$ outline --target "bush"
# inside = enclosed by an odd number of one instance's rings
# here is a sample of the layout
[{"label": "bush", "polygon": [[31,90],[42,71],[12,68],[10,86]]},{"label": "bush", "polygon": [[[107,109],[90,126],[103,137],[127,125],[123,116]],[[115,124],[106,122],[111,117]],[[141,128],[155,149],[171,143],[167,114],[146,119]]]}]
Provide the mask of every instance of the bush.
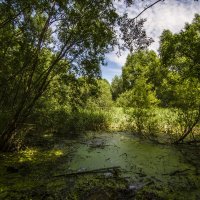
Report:
[{"label": "bush", "polygon": [[110,125],[111,119],[110,113],[104,110],[99,108],[100,109],[94,110],[83,109],[76,113],[75,112],[74,119],[75,117],[74,124],[75,122],[74,127],[76,131],[89,131],[87,130],[93,131],[106,130],[108,129]]}]

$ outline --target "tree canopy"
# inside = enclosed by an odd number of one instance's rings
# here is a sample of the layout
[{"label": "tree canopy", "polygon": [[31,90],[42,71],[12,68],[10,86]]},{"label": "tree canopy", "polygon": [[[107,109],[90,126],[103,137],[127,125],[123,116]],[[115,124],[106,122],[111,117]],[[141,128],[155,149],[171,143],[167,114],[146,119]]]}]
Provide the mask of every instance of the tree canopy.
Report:
[{"label": "tree canopy", "polygon": [[[146,49],[153,40],[146,35],[143,25],[146,19],[137,19],[143,12],[160,1],[156,1],[145,8],[134,18],[129,18],[127,13],[119,14],[115,7],[115,0],[100,0],[96,1],[88,0],[38,0],[31,0],[27,2],[20,0],[2,0],[0,4],[0,82],[1,89],[0,94],[0,148],[8,151],[24,123],[29,120],[39,104],[44,105],[40,97],[44,99],[50,96],[59,96],[59,103],[64,105],[65,99],[75,113],[78,107],[86,107],[89,99],[94,102],[93,96],[99,89],[98,99],[95,105],[104,106],[112,105],[109,84],[102,80],[94,81],[95,78],[99,79],[101,75],[100,65],[105,64],[105,54],[117,47],[121,50],[128,49],[130,53],[122,73],[122,77],[115,78],[111,88],[114,99],[130,93],[135,98],[141,98],[141,102],[152,103],[147,99],[160,99],[162,105],[172,105],[172,101],[179,98],[174,97],[180,92],[175,93],[170,88],[174,88],[182,83],[194,86],[191,81],[198,83],[200,75],[199,71],[199,28],[200,18],[197,14],[192,23],[186,25],[184,30],[177,34],[173,34],[169,31],[165,31],[161,36],[160,57],[154,52]],[[125,0],[126,6],[134,5],[134,1]],[[170,81],[175,83],[174,87],[170,86]],[[142,88],[144,92],[137,92]],[[53,102],[49,101],[49,106]]]},{"label": "tree canopy", "polygon": [[[33,0],[26,2],[19,0],[3,0],[0,4],[0,54],[1,58],[0,63],[0,83],[1,87],[0,98],[0,107],[2,114],[1,148],[9,149],[9,145],[17,132],[16,129],[20,128],[19,124],[23,124],[30,115],[36,103],[59,73],[64,73],[69,77],[76,77],[84,76],[90,78],[100,76],[100,65],[104,63],[104,57],[106,53],[112,50],[115,46],[119,44],[119,38],[123,39],[124,41],[120,48],[126,47],[131,49],[135,45],[142,47],[148,45],[150,41],[146,35],[143,28],[143,21],[139,19],[137,27],[135,20],[130,20],[126,14],[121,16],[117,13],[113,0],[100,0],[96,1],[88,0],[65,0],[61,1],[59,0],[53,1],[41,0],[37,1]],[[132,1],[127,1],[127,6],[133,3]],[[117,29],[121,31],[121,34],[117,34]]]},{"label": "tree canopy", "polygon": [[[138,50],[128,55],[126,62],[122,70],[122,80],[121,82],[113,80],[112,86],[118,99],[117,98],[118,105],[125,107],[125,109],[132,107],[133,111],[131,114],[136,120],[140,131],[142,130],[140,124],[145,124],[145,118],[150,117],[145,110],[149,110],[149,114],[152,107],[158,104],[162,107],[173,109],[177,116],[177,120],[182,128],[182,134],[176,142],[181,142],[191,133],[200,120],[200,73],[199,63],[200,37],[200,15],[196,14],[191,24],[186,24],[183,30],[174,34],[168,30],[164,30],[160,38],[159,54],[157,55],[153,50]],[[116,90],[120,86],[122,81],[123,87],[122,91]],[[116,85],[118,82],[118,87]]]}]

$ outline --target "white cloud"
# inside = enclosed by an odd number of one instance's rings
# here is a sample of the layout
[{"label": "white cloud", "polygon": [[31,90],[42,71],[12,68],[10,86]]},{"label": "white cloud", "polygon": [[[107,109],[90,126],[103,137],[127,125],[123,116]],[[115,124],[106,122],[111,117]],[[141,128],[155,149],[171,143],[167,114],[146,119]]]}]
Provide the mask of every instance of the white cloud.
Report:
[{"label": "white cloud", "polygon": [[[168,29],[175,33],[179,32],[184,26],[186,22],[191,23],[195,13],[200,13],[200,1],[186,0],[165,0],[164,2],[160,2],[153,7],[145,11],[141,16],[143,18],[147,18],[147,22],[145,24],[145,28],[148,35],[153,38],[155,42],[149,47],[152,49],[157,51],[159,44],[159,38],[161,34],[164,29]],[[140,1],[138,0],[136,5],[127,9],[124,4],[117,2],[116,6],[120,13],[123,13],[126,9],[128,12],[130,17],[134,17],[144,9],[145,3],[143,2],[148,2],[148,6],[151,2],[155,2],[155,0],[145,1]],[[106,55],[106,58],[108,61],[116,63],[116,66],[123,66],[125,63],[127,55],[128,55],[128,51],[122,52],[122,55],[120,57],[116,56],[116,51]],[[106,70],[110,67],[108,66],[104,69],[103,74],[106,74]],[[115,75],[113,71],[113,77]]]},{"label": "white cloud", "polygon": [[200,2],[198,2],[190,0],[190,3],[185,2],[181,1],[170,0],[166,0],[164,3],[160,3],[156,5],[151,9],[147,10],[142,17],[147,18],[147,22],[145,24],[145,28],[147,32],[147,34],[155,40],[155,42],[149,47],[155,50],[157,50],[157,49],[159,45],[159,38],[162,33],[164,29],[168,29],[174,33],[176,33],[183,29],[186,22],[192,23],[191,22],[195,13],[200,13]]},{"label": "white cloud", "polygon": [[121,55],[120,55],[116,52],[119,50],[116,50],[106,55],[106,59],[114,63],[115,63],[120,66],[123,66],[126,60],[126,58],[128,54],[128,50],[124,51],[121,52]]}]

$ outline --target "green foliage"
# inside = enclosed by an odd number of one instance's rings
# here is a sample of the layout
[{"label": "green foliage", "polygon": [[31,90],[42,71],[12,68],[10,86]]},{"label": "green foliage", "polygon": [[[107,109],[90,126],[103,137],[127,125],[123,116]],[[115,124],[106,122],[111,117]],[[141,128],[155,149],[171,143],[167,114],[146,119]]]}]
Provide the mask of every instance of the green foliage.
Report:
[{"label": "green foliage", "polygon": [[78,78],[73,80],[73,85],[71,81],[67,81],[67,77],[61,75],[54,79],[51,84],[55,87],[50,87],[42,98],[38,101],[34,110],[34,113],[30,119],[29,119],[31,123],[36,123],[40,127],[40,131],[44,131],[47,130],[65,134],[72,133],[80,133],[84,131],[91,130],[102,130],[107,129],[110,125],[110,115],[109,111],[112,104],[112,100],[109,83],[104,80],[98,80],[94,81],[88,80],[83,77]]},{"label": "green foliage", "polygon": [[157,97],[156,99],[155,93],[156,92],[152,91],[152,85],[147,83],[147,80],[144,78],[142,77],[135,82],[135,87],[132,89],[125,92],[120,96],[118,100],[119,104],[120,104],[127,107],[147,108],[149,108],[152,106],[157,104],[158,102]]},{"label": "green foliage", "polygon": [[[176,143],[181,142],[190,134],[196,133],[200,120],[200,103],[199,60],[198,56],[199,52],[200,39],[199,35],[200,19],[200,15],[195,15],[194,21],[190,24],[186,24],[185,28],[180,33],[172,34],[169,30],[165,30],[161,36],[159,53],[160,51],[160,59],[155,52],[146,50],[140,50],[128,56],[127,60],[122,72],[123,92],[117,99],[117,104],[124,107],[127,113],[131,116],[134,129],[138,132],[159,132],[155,130],[157,129],[170,134],[177,134]],[[162,117],[156,117],[155,108],[157,105],[170,108],[170,112],[175,112],[173,114],[175,122],[164,120],[168,131],[164,131],[159,126],[160,121],[163,121]],[[168,122],[171,122],[170,127]]]},{"label": "green foliage", "polygon": [[200,15],[196,15],[191,24],[186,24],[184,29],[179,33],[173,34],[169,31],[164,31],[161,37],[160,51],[161,61],[167,75],[164,79],[161,88],[162,100],[164,104],[175,108],[178,114],[178,119],[179,124],[182,128],[182,134],[176,142],[181,142],[193,131],[194,127],[198,125],[200,120],[200,85],[199,87],[200,81],[199,67],[200,65],[199,60],[200,38],[199,34],[200,20]]},{"label": "green foliage", "polygon": [[194,127],[198,125],[200,121],[200,83],[197,79],[193,78],[189,79],[187,79],[183,80],[183,82],[176,84],[174,90],[175,95],[175,99],[171,102],[174,108],[175,107],[179,109],[177,109],[178,115],[178,121],[181,127],[182,131],[182,135],[178,141],[181,141],[188,135],[193,132]]},{"label": "green foliage", "polygon": [[108,130],[108,127],[109,129],[111,119],[110,118],[110,113],[100,109],[96,110],[93,110],[85,109],[80,111],[74,115],[74,120],[73,118],[72,124],[74,124],[73,128],[75,129],[75,132],[81,132],[91,130],[91,131]]},{"label": "green foliage", "polygon": [[[63,1],[57,0],[53,1],[41,0],[31,0],[27,2],[20,0],[3,0],[0,3],[0,82],[1,89],[0,94],[0,114],[2,115],[0,131],[0,148],[5,151],[10,149],[15,138],[25,122],[31,117],[38,101],[42,97],[49,87],[54,87],[51,83],[54,78],[62,73],[69,78],[70,76],[71,87],[75,87],[75,92],[78,85],[76,79],[79,77],[85,77],[89,79],[96,77],[100,77],[100,65],[104,63],[105,54],[111,51],[118,44],[120,48],[127,47],[132,48],[135,41],[138,47],[146,47],[149,43],[149,39],[146,35],[143,29],[144,20],[141,20],[137,23],[134,22],[134,26],[130,26],[130,20],[126,15],[120,16],[117,12],[112,0],[99,0],[97,3],[92,0],[85,0]],[[71,101],[74,110],[87,103],[76,98],[75,101]],[[87,93],[81,92],[81,100],[88,100]],[[117,34],[116,26],[120,27],[121,34]],[[119,39],[123,39],[124,43],[119,45]],[[69,100],[71,96],[76,96],[71,90],[72,95],[68,95]],[[132,39],[134,35],[134,41]]]},{"label": "green foliage", "polygon": [[116,100],[123,91],[123,81],[121,76],[117,76],[117,74],[112,80],[111,84],[112,98],[114,100]]},{"label": "green foliage", "polygon": [[132,54],[127,57],[126,63],[122,70],[122,72],[123,86],[124,90],[133,88],[136,84],[135,81],[141,77],[143,77],[147,79],[147,83],[150,83],[154,85],[152,86],[157,86],[159,83],[160,79],[159,69],[160,71],[159,64],[160,62],[158,57],[154,51],[145,50],[141,50]]},{"label": "green foliage", "polygon": [[153,114],[152,109],[160,102],[157,98],[155,89],[156,81],[154,78],[156,71],[159,66],[159,60],[156,55],[153,51],[146,51],[148,50],[142,51],[141,50],[133,54],[128,56],[125,66],[123,67],[123,71],[122,76],[124,89],[125,91],[121,94],[117,100],[117,105],[124,107],[125,113],[127,113],[130,117],[129,121],[132,127],[137,133],[142,134],[148,133],[150,135],[155,134],[156,123],[153,119]]},{"label": "green foliage", "polygon": [[86,104],[86,107],[90,109],[92,108],[96,108],[107,109],[107,110],[111,108],[109,107],[112,107],[113,101],[112,103],[112,98],[111,89],[110,85],[107,80],[103,79],[99,79],[101,80],[97,80],[96,95],[90,95]]},{"label": "green foliage", "polygon": [[[173,108],[177,113],[177,120],[183,129],[181,141],[199,124],[200,118],[199,86],[200,68],[199,58],[200,40],[199,32],[200,22],[200,16],[196,14],[192,23],[187,25],[180,33],[174,34],[167,30],[161,35],[160,50],[160,57],[153,51],[144,49],[152,42],[146,35],[143,29],[144,20],[129,19],[126,14],[121,16],[117,13],[112,0],[105,1],[101,0],[97,4],[90,0],[78,1],[32,1],[27,2],[14,0],[10,1],[5,0],[0,3],[0,82],[1,89],[0,94],[0,150],[10,150],[17,138],[23,138],[21,134],[26,128],[27,124],[35,124],[44,129],[49,129],[59,132],[72,132],[104,129],[110,126],[110,109],[113,105],[112,100],[116,100],[117,104],[124,107],[135,121],[137,132],[152,132],[156,123],[153,109],[158,105]],[[104,63],[105,53],[110,52],[119,42],[118,38],[125,41],[119,48],[127,47],[132,51],[136,45],[139,49],[129,55],[121,76],[114,78],[111,85],[105,80],[100,79],[100,65]],[[119,26],[120,35],[116,33],[116,25]]]},{"label": "green foliage", "polygon": [[200,22],[200,15],[196,14],[191,24],[186,24],[184,29],[179,33],[175,34],[173,34],[169,31],[164,31],[161,37],[160,54],[162,63],[167,67],[179,73],[182,77],[186,78],[191,77],[197,78],[199,81],[200,73],[200,63],[199,59],[200,47],[200,36],[199,32]]},{"label": "green foliage", "polygon": [[145,133],[143,132],[148,132],[145,127],[149,127],[149,131],[152,132],[152,130],[150,131],[151,130],[154,124],[153,120],[151,119],[153,116],[151,110],[155,105],[159,102],[155,95],[155,92],[151,90],[152,86],[148,84],[145,78],[141,77],[141,78],[136,80],[135,83],[135,87],[125,92],[119,97],[117,101],[119,105],[124,107],[126,113],[130,115],[132,120],[134,120],[134,124],[137,132],[141,134]]},{"label": "green foliage", "polygon": [[[1,1],[0,6],[1,13],[0,20],[0,55],[1,59],[0,64],[0,84],[1,88],[0,97],[0,111],[5,116],[0,135],[0,145],[3,150],[9,150],[18,131],[16,130],[21,128],[19,124],[23,124],[32,113],[38,100],[44,93],[50,85],[53,79],[62,72],[68,75],[91,77],[100,76],[100,65],[104,59],[104,54],[108,52],[116,43],[116,36],[114,28],[118,18],[119,18],[111,1],[99,1],[97,5],[92,1],[68,1],[64,2],[58,1],[30,1],[28,2],[12,0],[14,1]],[[73,85],[73,78],[70,83]]]},{"label": "green foliage", "polygon": [[89,130],[93,131],[106,130],[109,128],[111,119],[110,118],[110,113],[100,109],[96,110],[90,109],[82,109],[78,110],[75,112],[71,112],[62,108],[60,110],[56,110],[51,112],[46,118],[40,116],[40,121],[37,123],[40,128],[40,131],[48,130],[51,132],[56,132],[59,134],[64,134],[66,135],[70,133],[73,134],[80,134],[84,132]]}]

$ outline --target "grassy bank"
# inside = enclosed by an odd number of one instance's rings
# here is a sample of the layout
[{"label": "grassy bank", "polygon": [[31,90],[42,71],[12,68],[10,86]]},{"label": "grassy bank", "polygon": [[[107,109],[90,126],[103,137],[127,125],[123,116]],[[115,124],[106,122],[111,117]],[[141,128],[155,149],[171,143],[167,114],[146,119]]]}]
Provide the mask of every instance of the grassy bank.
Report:
[{"label": "grassy bank", "polygon": [[[116,131],[126,131],[142,137],[148,139],[156,141],[163,143],[173,143],[180,138],[183,134],[186,125],[185,122],[180,119],[179,113],[175,110],[167,108],[159,108],[159,107],[146,110],[143,110],[139,112],[132,108],[113,107],[109,108],[104,108],[97,107],[89,109],[80,109],[75,112],[66,109],[58,110],[54,110],[46,115],[41,114],[35,117],[36,121],[30,121],[22,132],[17,140],[19,146],[23,145],[23,141],[26,134],[27,136],[31,133],[39,134],[45,132],[51,133],[55,133],[59,136],[60,135],[81,135],[85,132],[90,131],[105,131],[109,132]],[[200,124],[194,127],[192,131],[184,141],[185,142],[190,142],[194,143],[200,140]]]},{"label": "grassy bank", "polygon": [[[168,143],[172,143],[181,137],[187,124],[182,120],[180,115],[178,111],[174,109],[164,108],[159,108],[159,107],[146,110],[145,116],[141,116],[139,120],[141,132],[138,131],[138,118],[134,114],[135,110],[130,108],[125,109],[120,107],[113,107],[107,110],[106,109],[98,110],[84,110],[77,115],[78,120],[76,122],[77,129],[80,131],[95,130],[118,131],[127,131],[142,136],[146,138],[157,140],[161,142]],[[200,125],[197,124],[192,131],[185,140],[187,142],[191,141],[195,142],[195,140],[198,142],[200,138]]]},{"label": "grassy bank", "polygon": [[[134,133],[150,139],[156,139],[162,142],[172,143],[178,139],[183,133],[187,125],[185,121],[181,119],[181,117],[178,110],[166,108],[159,108],[159,107],[146,110],[143,112],[139,113],[139,116],[135,114],[135,110],[127,108],[123,109],[119,107],[114,107],[116,108],[112,108],[112,115],[111,130],[113,127],[117,130],[121,130],[130,131]],[[199,141],[200,137],[200,124],[196,125],[188,136],[185,141]],[[138,131],[138,126],[140,126],[140,131]]]}]

